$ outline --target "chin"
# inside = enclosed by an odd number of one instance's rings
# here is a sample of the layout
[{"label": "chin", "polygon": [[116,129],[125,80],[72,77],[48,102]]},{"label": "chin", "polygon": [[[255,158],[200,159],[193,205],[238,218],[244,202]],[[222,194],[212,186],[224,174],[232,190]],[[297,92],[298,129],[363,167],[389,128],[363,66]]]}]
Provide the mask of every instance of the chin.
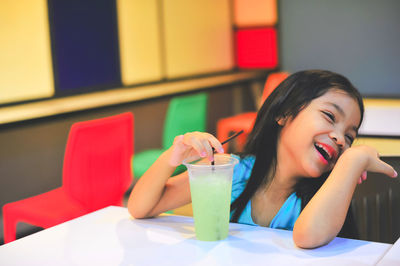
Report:
[{"label": "chin", "polygon": [[323,174],[319,172],[318,174],[314,174],[307,176],[310,178],[318,178]]},{"label": "chin", "polygon": [[313,169],[309,169],[306,174],[306,177],[313,178],[318,178],[322,175],[327,172],[326,170],[324,171],[318,168],[311,168]]},{"label": "chin", "polygon": [[313,178],[317,178],[333,170],[333,165],[331,164],[327,165],[311,164],[310,163],[309,167],[305,168],[308,177]]}]

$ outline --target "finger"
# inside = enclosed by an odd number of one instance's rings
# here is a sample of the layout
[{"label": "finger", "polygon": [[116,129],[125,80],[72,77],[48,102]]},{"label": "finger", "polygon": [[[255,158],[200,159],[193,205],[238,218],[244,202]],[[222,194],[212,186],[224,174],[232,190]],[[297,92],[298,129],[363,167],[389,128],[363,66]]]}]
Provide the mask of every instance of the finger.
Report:
[{"label": "finger", "polygon": [[357,183],[360,184],[362,183],[361,177],[359,178]]},{"label": "finger", "polygon": [[182,135],[180,135],[175,137],[172,145],[175,152],[179,153],[183,153],[187,148],[183,141],[184,140],[184,136]]},{"label": "finger", "polygon": [[378,172],[385,174],[390,177],[397,177],[397,173],[392,166],[381,160],[379,160],[378,168]]},{"label": "finger", "polygon": [[173,143],[173,145],[178,145],[183,144],[184,135],[183,137],[183,135],[179,135],[175,137]]},{"label": "finger", "polygon": [[367,178],[367,171],[363,171],[362,176],[361,174],[361,178],[364,182]]},{"label": "finger", "polygon": [[206,150],[204,149],[202,144],[197,135],[195,134],[188,133],[184,135],[184,140],[183,142],[187,145],[191,146],[199,155],[199,156],[203,158],[207,156]]},{"label": "finger", "polygon": [[212,135],[210,133],[210,138],[208,139],[212,147],[219,153],[224,153],[224,150],[221,144],[218,139],[217,139]]},{"label": "finger", "polygon": [[212,161],[213,161],[213,152],[212,148],[208,139],[202,139],[201,142],[209,160]]}]

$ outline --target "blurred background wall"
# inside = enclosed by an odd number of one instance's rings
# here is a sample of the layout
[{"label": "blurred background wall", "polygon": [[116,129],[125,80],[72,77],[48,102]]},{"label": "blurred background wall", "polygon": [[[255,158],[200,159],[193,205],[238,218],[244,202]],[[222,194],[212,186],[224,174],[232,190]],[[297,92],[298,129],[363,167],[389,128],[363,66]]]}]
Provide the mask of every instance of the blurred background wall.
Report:
[{"label": "blurred background wall", "polygon": [[324,0],[305,0],[301,1],[289,0],[280,0],[279,18],[281,62],[282,68],[292,72],[304,69],[322,68],[342,73],[349,78],[365,97],[391,97],[400,98],[400,77],[399,73],[400,65],[400,19],[398,15],[400,10],[400,2],[396,0],[385,0],[381,1],[367,0],[338,0],[334,1]]}]

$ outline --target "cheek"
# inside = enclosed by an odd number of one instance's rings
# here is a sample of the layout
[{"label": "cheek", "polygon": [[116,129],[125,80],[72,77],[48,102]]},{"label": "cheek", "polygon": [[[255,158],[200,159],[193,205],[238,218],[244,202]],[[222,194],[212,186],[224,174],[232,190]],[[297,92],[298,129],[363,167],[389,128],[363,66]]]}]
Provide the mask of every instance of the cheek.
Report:
[{"label": "cheek", "polygon": [[343,152],[350,148],[350,145],[346,144],[343,148],[342,152]]},{"label": "cheek", "polygon": [[289,126],[291,127],[287,127],[283,129],[282,128],[280,139],[281,144],[286,148],[284,149],[292,154],[296,154],[297,155],[303,151],[307,142],[306,141],[307,134],[304,134],[304,131],[300,128],[294,125]]}]

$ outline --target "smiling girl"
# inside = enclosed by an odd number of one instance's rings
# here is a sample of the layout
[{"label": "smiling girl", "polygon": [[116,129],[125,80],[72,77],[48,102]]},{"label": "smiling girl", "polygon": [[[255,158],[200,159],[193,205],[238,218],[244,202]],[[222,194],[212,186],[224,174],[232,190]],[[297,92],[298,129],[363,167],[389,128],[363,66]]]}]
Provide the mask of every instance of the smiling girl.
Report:
[{"label": "smiling girl", "polygon": [[[350,208],[350,204],[356,185],[365,180],[367,171],[383,173],[395,178],[397,174],[391,166],[380,160],[376,150],[367,146],[351,147],[362,121],[364,109],[361,95],[346,78],[333,72],[317,70],[295,72],[281,83],[266,100],[258,113],[254,127],[248,138],[244,151],[240,156],[235,155],[240,161],[234,170],[232,188],[231,221],[274,228],[293,230],[293,240],[298,247],[313,248],[326,244],[339,234],[339,236],[355,238],[357,235]],[[186,172],[169,179],[177,166],[186,158],[196,155],[213,160],[212,148],[223,154],[223,149],[219,141],[211,134],[198,132],[177,136],[172,146],[162,154],[137,183],[131,193],[128,203],[128,210],[134,218],[151,217],[191,202],[188,174]]]}]

